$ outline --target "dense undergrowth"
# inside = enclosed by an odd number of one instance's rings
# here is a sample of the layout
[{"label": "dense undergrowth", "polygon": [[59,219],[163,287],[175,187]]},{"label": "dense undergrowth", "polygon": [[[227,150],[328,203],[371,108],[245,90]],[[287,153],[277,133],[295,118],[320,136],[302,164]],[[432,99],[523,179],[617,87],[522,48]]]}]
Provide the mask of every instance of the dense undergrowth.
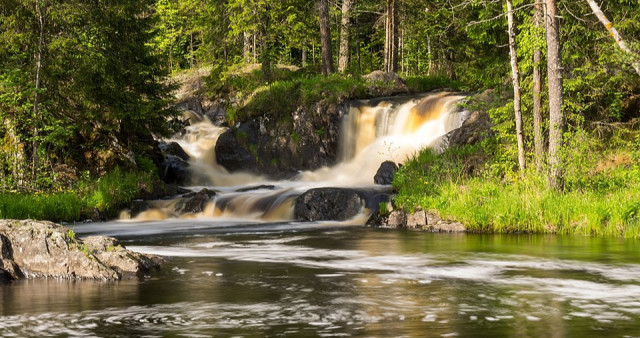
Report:
[{"label": "dense undergrowth", "polygon": [[0,219],[29,219],[59,221],[76,221],[86,219],[95,218],[97,213],[109,217],[114,217],[121,208],[137,196],[144,190],[151,191],[155,177],[153,173],[142,171],[130,171],[126,172],[116,167],[115,169],[96,180],[84,178],[71,187],[66,189],[60,188],[56,191],[28,193],[0,192]]},{"label": "dense undergrowth", "polygon": [[442,217],[464,223],[470,231],[481,232],[578,234],[582,235],[638,237],[640,233],[640,142],[640,134],[636,131],[621,128],[612,135],[603,137],[580,130],[566,134],[567,144],[564,153],[564,170],[566,177],[566,189],[561,192],[549,189],[544,174],[530,168],[524,173],[517,172],[512,160],[507,162],[501,156],[502,150],[493,138],[485,140],[482,144],[449,149],[442,154],[436,154],[431,150],[423,150],[407,162],[396,175],[393,186],[400,192],[394,202],[397,207],[408,209],[420,208],[438,213]]}]

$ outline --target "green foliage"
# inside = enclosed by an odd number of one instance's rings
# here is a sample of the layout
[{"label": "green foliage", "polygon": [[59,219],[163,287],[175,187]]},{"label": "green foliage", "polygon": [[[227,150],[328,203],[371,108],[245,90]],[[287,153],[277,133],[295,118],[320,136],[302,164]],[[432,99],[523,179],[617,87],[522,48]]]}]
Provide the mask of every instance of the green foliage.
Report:
[{"label": "green foliage", "polygon": [[87,196],[87,205],[88,205],[106,213],[110,216],[114,216],[118,209],[133,200],[144,186],[150,186],[152,182],[152,175],[148,173],[130,172],[122,172],[117,166],[115,169],[97,180],[97,182],[88,185],[91,191]]},{"label": "green foliage", "polygon": [[631,148],[634,142],[608,147],[612,138],[600,139],[581,130],[567,134],[569,145],[565,150],[565,170],[567,177],[568,189],[561,193],[548,187],[544,176],[530,170],[521,175],[493,176],[494,166],[503,158],[499,156],[500,148],[487,146],[490,142],[480,145],[449,149],[440,155],[425,149],[408,161],[398,172],[394,180],[394,186],[399,192],[394,202],[399,207],[411,210],[418,207],[439,213],[442,217],[462,222],[472,231],[483,232],[498,232],[578,234],[582,235],[639,237],[640,230],[640,166],[631,161]]},{"label": "green foliage", "polygon": [[405,78],[406,85],[412,92],[416,93],[420,93],[432,91],[438,89],[449,88],[453,90],[460,90],[464,87],[460,81],[451,80],[449,77],[443,76],[411,76]]},{"label": "green foliage", "polygon": [[37,195],[33,194],[19,193],[8,193],[4,192],[0,194],[0,218],[5,219],[30,219],[60,221],[67,221],[80,220],[86,209],[86,205],[84,201],[73,192],[50,193]]},{"label": "green foliage", "polygon": [[[130,1],[119,0],[97,5],[81,1],[38,1],[39,7],[32,2],[20,0],[7,0],[0,8],[0,116],[3,122],[0,128],[0,140],[3,150],[0,160],[0,179],[10,188],[28,187],[43,190],[51,189],[55,182],[51,168],[66,166],[80,170],[91,169],[96,175],[126,162],[127,152],[142,153],[153,135],[167,135],[171,132],[168,120],[176,113],[169,107],[173,86],[167,81],[162,58],[152,50],[151,42],[155,36],[152,0]],[[35,79],[39,69],[36,61],[40,52],[39,44],[41,31],[43,40],[37,105]]]},{"label": "green foliage", "polygon": [[[245,100],[243,105],[236,112],[236,118],[243,121],[255,116],[270,114],[279,119],[286,119],[299,107],[318,103],[327,104],[333,104],[348,99],[358,99],[367,98],[372,96],[371,90],[372,86],[360,78],[335,76],[325,77],[318,75],[310,78],[300,77],[289,80],[279,81],[256,88]],[[381,86],[387,86],[390,84],[375,84]]]},{"label": "green foliage", "polygon": [[29,219],[59,221],[77,221],[90,217],[95,209],[105,213],[109,217],[113,217],[120,209],[138,195],[144,189],[148,190],[152,183],[155,173],[145,172],[124,172],[117,168],[95,181],[86,177],[75,187],[67,191],[43,193],[12,193],[6,192],[0,193],[0,219]]}]

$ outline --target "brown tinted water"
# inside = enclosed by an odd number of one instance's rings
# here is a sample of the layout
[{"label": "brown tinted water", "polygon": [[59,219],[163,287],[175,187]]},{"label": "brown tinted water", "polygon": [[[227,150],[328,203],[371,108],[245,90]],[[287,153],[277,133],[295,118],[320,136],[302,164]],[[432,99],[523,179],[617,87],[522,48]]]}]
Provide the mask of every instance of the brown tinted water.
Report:
[{"label": "brown tinted water", "polygon": [[378,230],[324,223],[238,223],[231,220],[177,220],[160,222],[96,224],[77,226],[75,230],[82,235],[97,233],[117,236],[130,248],[142,252],[162,254],[172,257],[163,270],[141,279],[116,283],[55,281],[25,281],[0,286],[0,336],[191,336],[278,336],[301,337],[322,336],[501,337],[539,337],[637,336],[640,329],[640,245],[634,240],[569,237],[516,235],[438,234]]}]

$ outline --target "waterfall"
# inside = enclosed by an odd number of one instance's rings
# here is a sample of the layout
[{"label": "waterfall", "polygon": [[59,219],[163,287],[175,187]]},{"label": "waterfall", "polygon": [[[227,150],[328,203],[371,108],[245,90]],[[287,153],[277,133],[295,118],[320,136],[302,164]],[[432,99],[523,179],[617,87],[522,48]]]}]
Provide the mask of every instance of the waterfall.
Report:
[{"label": "waterfall", "polygon": [[[197,191],[206,186],[218,192],[209,204],[198,214],[179,215],[171,211],[176,202],[167,201],[154,204],[155,208],[142,213],[135,219],[148,220],[175,217],[218,217],[237,218],[267,221],[290,221],[293,216],[293,205],[296,197],[310,189],[318,187],[365,187],[373,185],[373,178],[380,164],[388,159],[401,164],[422,148],[430,146],[448,132],[461,126],[466,114],[459,109],[457,103],[465,97],[457,93],[440,92],[413,96],[354,101],[348,105],[348,111],[343,118],[339,143],[339,157],[336,165],[302,173],[292,180],[273,182],[264,177],[248,173],[230,172],[216,162],[215,145],[218,137],[227,129],[215,126],[205,119],[193,123],[180,138],[170,140],[178,143],[191,156],[190,165],[194,181],[202,184],[190,189]],[[247,189],[248,185],[262,185],[255,189]]]}]

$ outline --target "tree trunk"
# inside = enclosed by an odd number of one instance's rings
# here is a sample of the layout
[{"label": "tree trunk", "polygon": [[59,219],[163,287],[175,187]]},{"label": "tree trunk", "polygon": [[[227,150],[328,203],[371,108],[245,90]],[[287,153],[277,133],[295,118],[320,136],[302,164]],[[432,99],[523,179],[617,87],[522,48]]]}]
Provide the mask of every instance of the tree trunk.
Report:
[{"label": "tree trunk", "polygon": [[308,66],[307,65],[307,47],[305,46],[302,47],[301,63],[302,67]]},{"label": "tree trunk", "polygon": [[[427,73],[428,75],[432,75],[433,71],[433,58],[432,51],[431,40],[430,36],[427,36],[427,44],[428,64],[428,68]],[[421,58],[420,57],[420,53],[418,49],[418,58]],[[419,59],[418,60],[418,65],[419,63]]]},{"label": "tree trunk", "polygon": [[[356,67],[357,71],[357,75],[362,73],[361,64],[361,46],[360,39],[359,22],[357,14],[355,17],[355,23],[356,35],[355,33],[356,41],[356,55],[357,63]],[[354,4],[355,5],[357,10],[357,4],[358,4],[357,0],[354,0]]]},{"label": "tree trunk", "polygon": [[253,34],[253,58],[252,62],[255,63],[257,63],[257,47],[256,34]]},{"label": "tree trunk", "polygon": [[[542,104],[541,100],[542,82],[542,74],[541,70],[542,54],[540,48],[538,32],[536,30],[536,43],[533,55],[533,119],[534,145],[536,169],[540,171],[542,170],[544,157],[544,142],[542,130]],[[539,30],[544,29],[543,23],[544,17],[543,7],[541,3],[535,2],[534,17],[535,25]]]},{"label": "tree trunk", "polygon": [[338,68],[339,73],[344,73],[348,67],[349,61],[349,53],[350,31],[351,9],[353,5],[353,0],[343,0],[342,7],[341,27],[340,36],[339,63]]},{"label": "tree trunk", "polygon": [[620,49],[627,53],[631,56],[632,60],[632,65],[638,75],[640,75],[640,57],[635,53],[628,48],[625,42],[620,35],[613,25],[602,11],[598,5],[594,0],[587,0],[592,10],[599,20],[605,27],[613,38],[614,38]]},{"label": "tree trunk", "polygon": [[522,126],[521,101],[521,94],[519,74],[518,63],[516,48],[513,9],[512,0],[506,0],[507,9],[508,29],[510,59],[512,74],[512,82],[514,94],[514,110],[516,126],[516,132],[518,151],[518,162],[520,171],[524,171],[526,165],[525,161],[524,140]]},{"label": "tree trunk", "polygon": [[396,0],[387,0],[386,6],[385,35],[385,63],[384,67],[386,72],[397,72],[398,64],[398,40],[397,9],[398,5]]},{"label": "tree trunk", "polygon": [[563,146],[564,116],[562,108],[563,102],[563,82],[560,49],[560,40],[559,21],[557,17],[557,13],[556,0],[546,0],[547,11],[546,16],[547,65],[548,69],[549,105],[549,118],[550,122],[549,137],[549,165],[550,169],[548,178],[549,184],[552,188],[559,190],[563,189],[564,185],[562,164],[560,153]]},{"label": "tree trunk", "polygon": [[319,16],[320,26],[321,40],[322,58],[323,62],[322,67],[322,72],[325,76],[334,73],[332,55],[331,38],[329,17],[329,13],[328,0],[319,0]]},{"label": "tree trunk", "polygon": [[251,34],[247,32],[243,32],[243,58],[245,63],[251,63],[251,47],[252,41]]},{"label": "tree trunk", "polygon": [[39,29],[38,53],[36,57],[35,91],[33,109],[33,140],[32,144],[33,148],[33,162],[32,173],[34,181],[36,177],[38,165],[38,122],[40,119],[39,107],[40,99],[41,75],[44,38],[45,16],[40,0],[36,0],[36,10],[38,15]]}]

